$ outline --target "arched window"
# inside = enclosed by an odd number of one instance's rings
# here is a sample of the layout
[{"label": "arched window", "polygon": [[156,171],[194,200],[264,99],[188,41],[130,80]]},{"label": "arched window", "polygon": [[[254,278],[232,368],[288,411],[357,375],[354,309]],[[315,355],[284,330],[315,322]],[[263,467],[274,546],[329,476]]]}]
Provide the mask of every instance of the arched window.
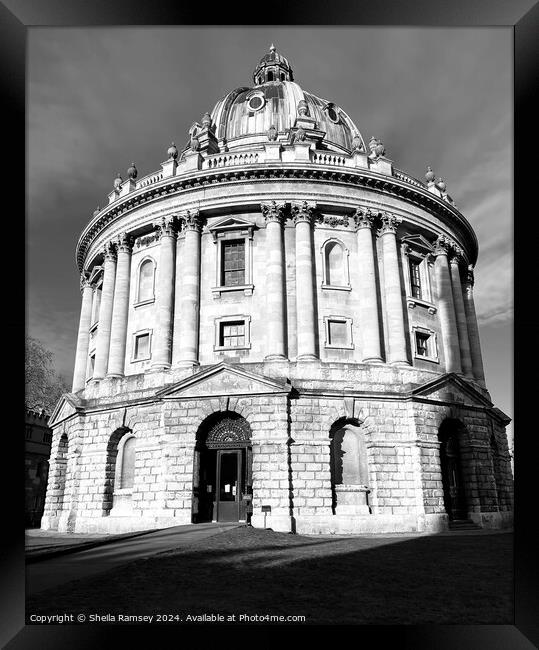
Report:
[{"label": "arched window", "polygon": [[331,445],[330,449],[331,475],[333,498],[333,505],[335,514],[369,514],[368,498],[370,481],[369,477],[368,458],[365,437],[361,428],[351,423],[345,423],[339,426],[336,422],[330,433]]},{"label": "arched window", "polygon": [[120,480],[119,485],[120,489],[132,489],[134,482],[135,458],[135,451],[136,441],[135,437],[129,437],[123,446],[123,452],[121,455],[121,465],[119,475]]},{"label": "arched window", "polygon": [[323,260],[323,286],[327,288],[333,287],[347,289],[349,288],[348,257],[348,251],[339,240],[328,240],[323,246],[322,250]]},{"label": "arched window", "polygon": [[69,446],[67,433],[63,433],[59,440],[56,454],[54,458],[51,462],[51,475],[48,483],[47,496],[47,516],[53,521],[61,516],[64,505],[64,501],[67,473],[67,467]]},{"label": "arched window", "polygon": [[154,297],[154,282],[155,268],[153,260],[147,259],[141,263],[139,270],[139,278],[138,287],[137,302],[141,302],[153,299]]},{"label": "arched window", "polygon": [[119,516],[132,513],[132,496],[135,480],[136,437],[126,427],[121,427],[112,434],[107,447],[107,466],[103,507],[103,515]]},{"label": "arched window", "polygon": [[274,80],[274,75],[272,71],[269,71],[267,74],[267,81],[269,82]]},{"label": "arched window", "polygon": [[450,520],[459,520],[466,519],[468,515],[468,507],[463,479],[466,475],[463,471],[460,451],[462,438],[466,436],[466,428],[458,419],[446,418],[439,427],[438,436],[440,444],[440,464],[443,492],[443,497],[445,508]]}]

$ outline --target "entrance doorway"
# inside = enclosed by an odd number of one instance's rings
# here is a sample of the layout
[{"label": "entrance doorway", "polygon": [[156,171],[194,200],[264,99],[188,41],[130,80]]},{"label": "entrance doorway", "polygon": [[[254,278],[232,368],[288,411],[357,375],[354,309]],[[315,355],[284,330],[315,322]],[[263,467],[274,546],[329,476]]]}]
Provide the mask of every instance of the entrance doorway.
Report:
[{"label": "entrance doorway", "polygon": [[441,443],[440,452],[440,457],[445,508],[450,520],[461,520],[468,518],[468,511],[462,477],[461,459],[460,454],[459,434],[463,427],[458,420],[445,420],[440,427],[439,434],[439,439]]},{"label": "entrance doorway", "polygon": [[250,444],[250,427],[245,419],[233,412],[217,417],[212,417],[199,431],[195,453],[195,461],[193,485],[193,522],[197,523],[210,521],[219,522],[249,521],[252,511],[252,452]]}]

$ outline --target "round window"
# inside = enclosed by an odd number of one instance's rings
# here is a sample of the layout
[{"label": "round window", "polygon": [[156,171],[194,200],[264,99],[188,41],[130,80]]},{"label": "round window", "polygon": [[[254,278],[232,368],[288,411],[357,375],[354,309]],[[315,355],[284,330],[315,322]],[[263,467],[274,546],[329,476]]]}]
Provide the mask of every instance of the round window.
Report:
[{"label": "round window", "polygon": [[264,98],[259,95],[255,95],[249,99],[248,105],[251,110],[259,110],[264,104]]},{"label": "round window", "polygon": [[337,123],[339,122],[339,117],[338,113],[336,109],[331,106],[327,108],[327,113],[328,117],[332,122]]}]

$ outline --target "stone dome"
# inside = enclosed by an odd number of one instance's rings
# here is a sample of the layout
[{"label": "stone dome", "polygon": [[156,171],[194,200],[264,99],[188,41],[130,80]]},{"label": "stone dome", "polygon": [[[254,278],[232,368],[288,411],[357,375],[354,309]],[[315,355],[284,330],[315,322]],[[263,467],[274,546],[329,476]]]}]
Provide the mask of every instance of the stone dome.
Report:
[{"label": "stone dome", "polygon": [[228,148],[244,147],[259,142],[267,142],[267,131],[273,124],[279,133],[278,140],[287,141],[299,118],[298,106],[303,100],[307,107],[306,117],[319,142],[318,147],[345,153],[352,152],[354,136],[359,136],[364,144],[358,129],[348,115],[337,103],[324,99],[304,90],[293,80],[292,71],[286,58],[273,49],[261,59],[253,74],[254,87],[240,87],[230,92],[218,101],[211,113],[212,121],[215,126],[215,135],[221,143],[224,139]]}]

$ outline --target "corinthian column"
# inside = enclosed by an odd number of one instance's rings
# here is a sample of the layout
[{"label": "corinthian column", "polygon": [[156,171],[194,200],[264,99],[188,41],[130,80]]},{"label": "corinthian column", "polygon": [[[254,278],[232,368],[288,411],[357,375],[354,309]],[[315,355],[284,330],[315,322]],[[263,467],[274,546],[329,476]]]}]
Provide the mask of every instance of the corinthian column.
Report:
[{"label": "corinthian column", "polygon": [[376,283],[372,230],[374,219],[374,215],[368,210],[362,210],[357,208],[354,218],[357,228],[358,256],[361,266],[358,289],[359,293],[359,324],[362,341],[362,358],[364,362],[382,362],[381,352],[378,301],[378,293]]},{"label": "corinthian column", "polygon": [[153,360],[150,368],[156,370],[170,369],[172,357],[172,328],[174,297],[176,231],[175,217],[168,217],[153,225],[157,227],[160,239],[159,270],[159,275],[157,287],[156,304],[157,319],[154,348],[152,355]]},{"label": "corinthian column", "polygon": [[439,236],[434,245],[436,283],[438,300],[438,306],[444,349],[446,371],[460,373],[462,370],[461,366],[459,342],[455,309],[448,259],[449,240],[443,236]]},{"label": "corinthian column", "polygon": [[315,205],[304,202],[293,206],[296,240],[296,293],[297,315],[297,361],[305,361],[316,360],[315,316],[314,275],[314,269],[311,239],[311,232],[313,220],[313,210]]},{"label": "corinthian column", "polygon": [[458,247],[454,247],[454,254],[451,259],[450,264],[453,298],[455,308],[457,329],[460,349],[460,353],[462,371],[466,377],[473,377],[471,354],[470,346],[461,280],[459,266],[459,262],[462,258],[462,250]]},{"label": "corinthian column", "polygon": [[264,360],[273,360],[286,359],[285,348],[285,307],[284,284],[284,254],[282,236],[284,203],[278,204],[274,201],[268,204],[262,204],[261,206],[266,222],[266,307],[265,329],[267,336],[267,349],[268,353]]},{"label": "corinthian column", "polygon": [[79,325],[76,352],[73,380],[72,392],[77,392],[85,387],[86,373],[90,335],[89,330],[91,323],[92,307],[93,289],[89,281],[83,274],[80,281],[82,296],[82,302]]},{"label": "corinthian column", "polygon": [[484,373],[479,334],[473,295],[474,278],[473,267],[469,265],[465,282],[464,301],[471,354],[473,376],[479,381],[484,382]]},{"label": "corinthian column", "polygon": [[123,377],[124,375],[127,329],[130,283],[131,255],[133,241],[125,232],[118,237],[117,250],[117,265],[112,314],[110,346],[107,377]]},{"label": "corinthian column", "polygon": [[181,271],[182,277],[178,319],[179,327],[178,335],[175,339],[175,345],[178,349],[177,356],[177,367],[190,367],[199,365],[198,356],[200,296],[200,263],[201,221],[198,211],[194,212],[189,211],[181,217],[184,231],[183,253],[181,263]]},{"label": "corinthian column", "polygon": [[384,276],[384,286],[388,341],[387,362],[391,364],[409,364],[407,356],[402,291],[397,249],[396,232],[401,219],[385,212],[382,216],[382,227],[379,234],[381,238]]},{"label": "corinthian column", "polygon": [[111,332],[111,326],[116,269],[116,253],[114,243],[110,242],[105,245],[104,256],[104,266],[102,292],[101,298],[97,336],[96,355],[94,368],[93,379],[99,380],[104,378],[107,372]]}]

